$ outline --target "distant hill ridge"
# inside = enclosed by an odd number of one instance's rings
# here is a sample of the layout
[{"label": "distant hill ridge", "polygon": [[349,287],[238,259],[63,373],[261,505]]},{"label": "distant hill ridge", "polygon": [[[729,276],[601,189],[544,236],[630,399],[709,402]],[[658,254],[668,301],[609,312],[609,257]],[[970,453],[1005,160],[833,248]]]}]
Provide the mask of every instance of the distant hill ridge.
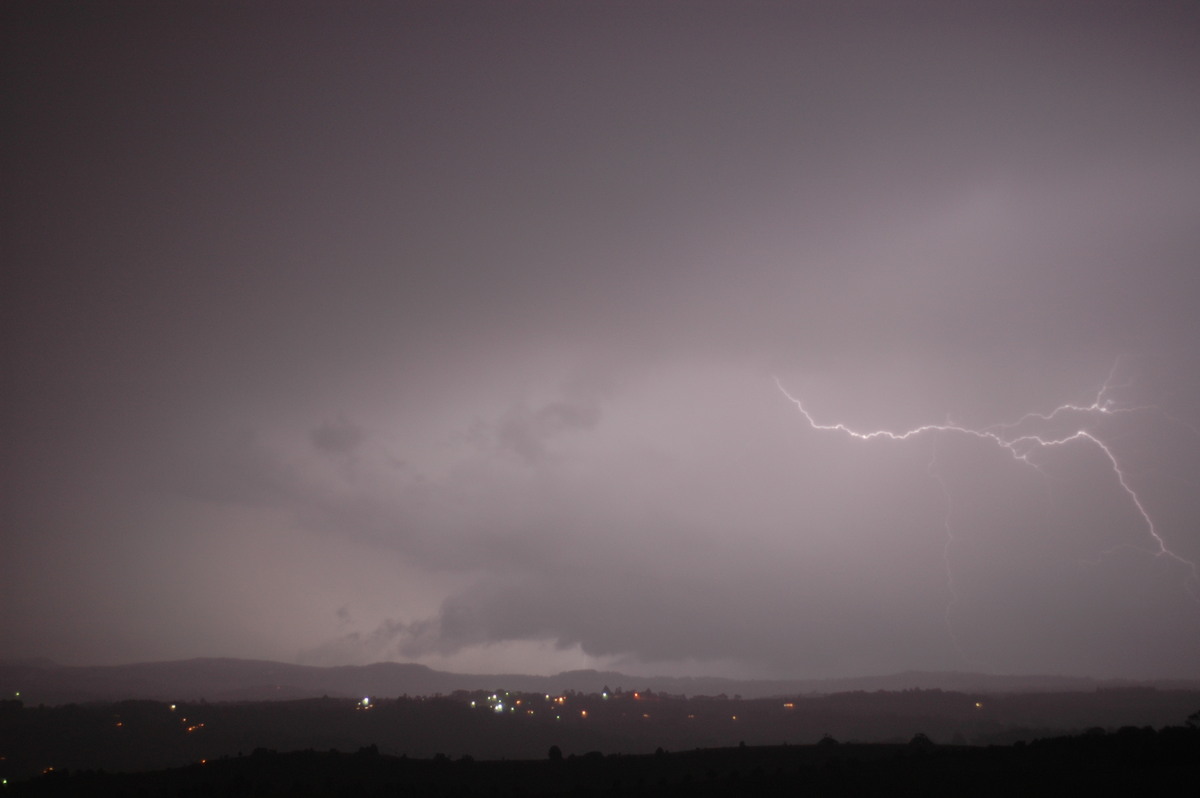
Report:
[{"label": "distant hill ridge", "polygon": [[17,695],[27,705],[134,699],[226,701],[368,696],[383,697],[448,694],[456,690],[499,689],[526,692],[557,693],[570,690],[593,694],[606,687],[680,694],[752,698],[859,691],[930,689],[979,693],[1077,692],[1108,688],[1155,687],[1165,689],[1200,689],[1200,681],[1152,681],[1102,680],[1086,677],[996,675],[954,672],[910,672],[881,676],[829,679],[744,680],[716,677],[636,676],[613,671],[575,670],[548,676],[521,674],[460,674],[438,671],[416,663],[378,663],[362,666],[319,667],[267,661],[220,658],[195,659],[110,666],[62,666],[43,660],[0,661],[0,696],[11,698]]}]

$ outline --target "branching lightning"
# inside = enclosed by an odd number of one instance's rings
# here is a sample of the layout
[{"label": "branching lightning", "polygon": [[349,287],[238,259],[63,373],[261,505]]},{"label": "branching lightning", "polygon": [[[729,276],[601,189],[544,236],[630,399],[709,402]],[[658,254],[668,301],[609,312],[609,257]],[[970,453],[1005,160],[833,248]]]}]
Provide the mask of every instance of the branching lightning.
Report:
[{"label": "branching lightning", "polygon": [[[1113,382],[1115,366],[1090,405],[1064,403],[1047,412],[1028,412],[1015,421],[976,428],[949,422],[942,424],[927,424],[904,430],[859,430],[840,422],[820,423],[799,399],[786,389],[779,378],[774,378],[777,388],[796,408],[814,431],[839,433],[851,439],[866,442],[885,440],[903,442],[927,435],[952,434],[971,437],[1004,449],[1017,461],[1041,472],[1041,467],[1033,458],[1037,452],[1072,445],[1091,446],[1107,461],[1116,482],[1140,517],[1149,548],[1129,543],[1102,552],[1102,558],[1121,548],[1132,548],[1175,563],[1187,570],[1184,587],[1192,599],[1200,604],[1200,570],[1195,563],[1172,550],[1160,532],[1150,511],[1134,486],[1113,449],[1096,432],[1097,422],[1105,417],[1157,409],[1145,406],[1122,406],[1111,397]],[[943,555],[949,599],[945,613],[947,628],[961,656],[967,659],[954,635],[951,619],[954,605],[958,600],[951,564],[950,553],[954,540],[951,517],[953,507],[949,488],[936,470],[936,459],[930,463],[930,473],[940,486],[946,503]],[[1049,435],[1026,431],[1031,424],[1061,423],[1070,420],[1079,422],[1061,435]]]}]

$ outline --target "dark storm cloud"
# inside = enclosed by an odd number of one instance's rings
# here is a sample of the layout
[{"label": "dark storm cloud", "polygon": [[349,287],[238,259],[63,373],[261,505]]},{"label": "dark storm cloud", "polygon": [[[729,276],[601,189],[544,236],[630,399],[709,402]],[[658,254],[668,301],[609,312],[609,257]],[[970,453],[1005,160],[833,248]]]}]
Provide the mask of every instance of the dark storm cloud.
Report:
[{"label": "dark storm cloud", "polygon": [[556,401],[533,410],[522,405],[511,409],[493,425],[490,436],[485,426],[477,427],[476,434],[484,445],[490,443],[500,450],[508,452],[529,464],[537,463],[546,456],[548,443],[560,434],[574,430],[586,430],[594,428],[601,417],[597,406],[590,404],[573,404],[562,401]]},{"label": "dark storm cloud", "polygon": [[333,422],[326,422],[311,431],[309,436],[313,446],[319,450],[329,454],[340,455],[348,454],[353,451],[363,442],[364,433],[361,428],[342,417]]},{"label": "dark storm cloud", "polygon": [[[412,657],[449,667],[551,668],[553,663],[693,663],[775,676],[862,673],[918,667],[1195,676],[1200,653],[1194,485],[1200,483],[1199,271],[1200,109],[1194,4],[525,3],[108,7],[7,3],[2,51],[9,99],[4,138],[4,394],[6,579],[2,653],[85,662],[196,655],[303,656],[324,663]],[[1026,465],[990,440],[953,433],[866,442],[812,428],[775,386],[776,377],[821,424],[902,428],[947,421],[978,427],[1096,401],[1107,376],[1115,414],[1065,414],[1037,430],[1065,436],[1081,425],[1106,443],[1155,525],[1149,527],[1103,451],[1087,442],[1040,449]]]},{"label": "dark storm cloud", "polygon": [[406,632],[406,626],[389,620],[367,634],[352,632],[309,651],[303,652],[299,659],[301,664],[324,665],[335,665],[350,662],[376,662],[393,660],[398,654],[395,644],[395,639]]}]

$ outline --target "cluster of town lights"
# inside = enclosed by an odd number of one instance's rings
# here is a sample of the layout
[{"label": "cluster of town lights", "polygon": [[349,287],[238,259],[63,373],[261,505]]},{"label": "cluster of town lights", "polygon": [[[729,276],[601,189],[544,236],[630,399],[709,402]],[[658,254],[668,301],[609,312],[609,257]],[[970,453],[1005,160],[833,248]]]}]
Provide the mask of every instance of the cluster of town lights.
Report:
[{"label": "cluster of town lights", "polygon": [[[524,699],[519,698],[513,699],[510,692],[497,692],[489,695],[481,701],[477,700],[470,700],[470,708],[477,708],[481,706],[491,709],[495,714],[515,714],[519,713],[531,716],[536,714],[535,710],[527,705]],[[554,709],[561,708],[567,701],[566,696],[553,696],[544,693],[544,700]],[[586,711],[581,711],[581,717],[587,717]],[[555,719],[561,719],[561,715],[556,714]]]},{"label": "cluster of town lights", "polygon": [[[531,716],[535,714],[535,710],[528,706],[528,695],[524,698],[514,698],[510,692],[495,692],[480,700],[470,700],[470,707],[475,708],[481,707],[489,708],[497,714],[523,714]],[[569,700],[566,695],[553,696],[544,693],[544,702],[550,706],[551,711],[563,709]],[[192,733],[205,727],[205,722],[189,722],[188,718],[180,716],[179,720],[186,733]],[[370,697],[364,697],[355,703],[355,710],[371,710],[375,705]],[[797,704],[792,701],[782,702],[783,710],[794,710]],[[580,708],[579,719],[586,720],[589,716],[588,710]],[[631,697],[637,701],[648,700],[640,693],[634,692]],[[981,700],[972,702],[975,709],[980,710],[985,706]],[[651,720],[651,714],[644,711],[641,715],[642,720]],[[43,771],[44,775],[55,771],[54,767],[48,765]],[[687,720],[695,720],[697,715],[693,713],[686,714]],[[115,725],[119,729],[126,724],[117,718]],[[167,705],[171,712],[177,712],[177,704]],[[739,719],[739,715],[730,715],[730,720],[736,723]],[[606,691],[601,694],[601,699],[608,699],[611,695]],[[562,720],[562,714],[554,714],[556,720]],[[0,780],[0,784],[7,784],[7,779]],[[200,759],[201,764],[207,763],[207,759]]]}]

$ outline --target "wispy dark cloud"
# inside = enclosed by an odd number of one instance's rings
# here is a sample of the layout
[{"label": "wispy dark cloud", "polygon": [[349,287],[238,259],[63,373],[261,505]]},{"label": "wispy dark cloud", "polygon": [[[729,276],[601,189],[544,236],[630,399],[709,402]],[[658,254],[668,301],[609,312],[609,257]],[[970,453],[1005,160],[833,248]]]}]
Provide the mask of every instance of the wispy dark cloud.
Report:
[{"label": "wispy dark cloud", "polygon": [[365,436],[363,430],[356,425],[342,418],[332,422],[325,422],[310,432],[310,439],[314,447],[323,452],[334,455],[345,455],[354,451],[363,441]]}]

